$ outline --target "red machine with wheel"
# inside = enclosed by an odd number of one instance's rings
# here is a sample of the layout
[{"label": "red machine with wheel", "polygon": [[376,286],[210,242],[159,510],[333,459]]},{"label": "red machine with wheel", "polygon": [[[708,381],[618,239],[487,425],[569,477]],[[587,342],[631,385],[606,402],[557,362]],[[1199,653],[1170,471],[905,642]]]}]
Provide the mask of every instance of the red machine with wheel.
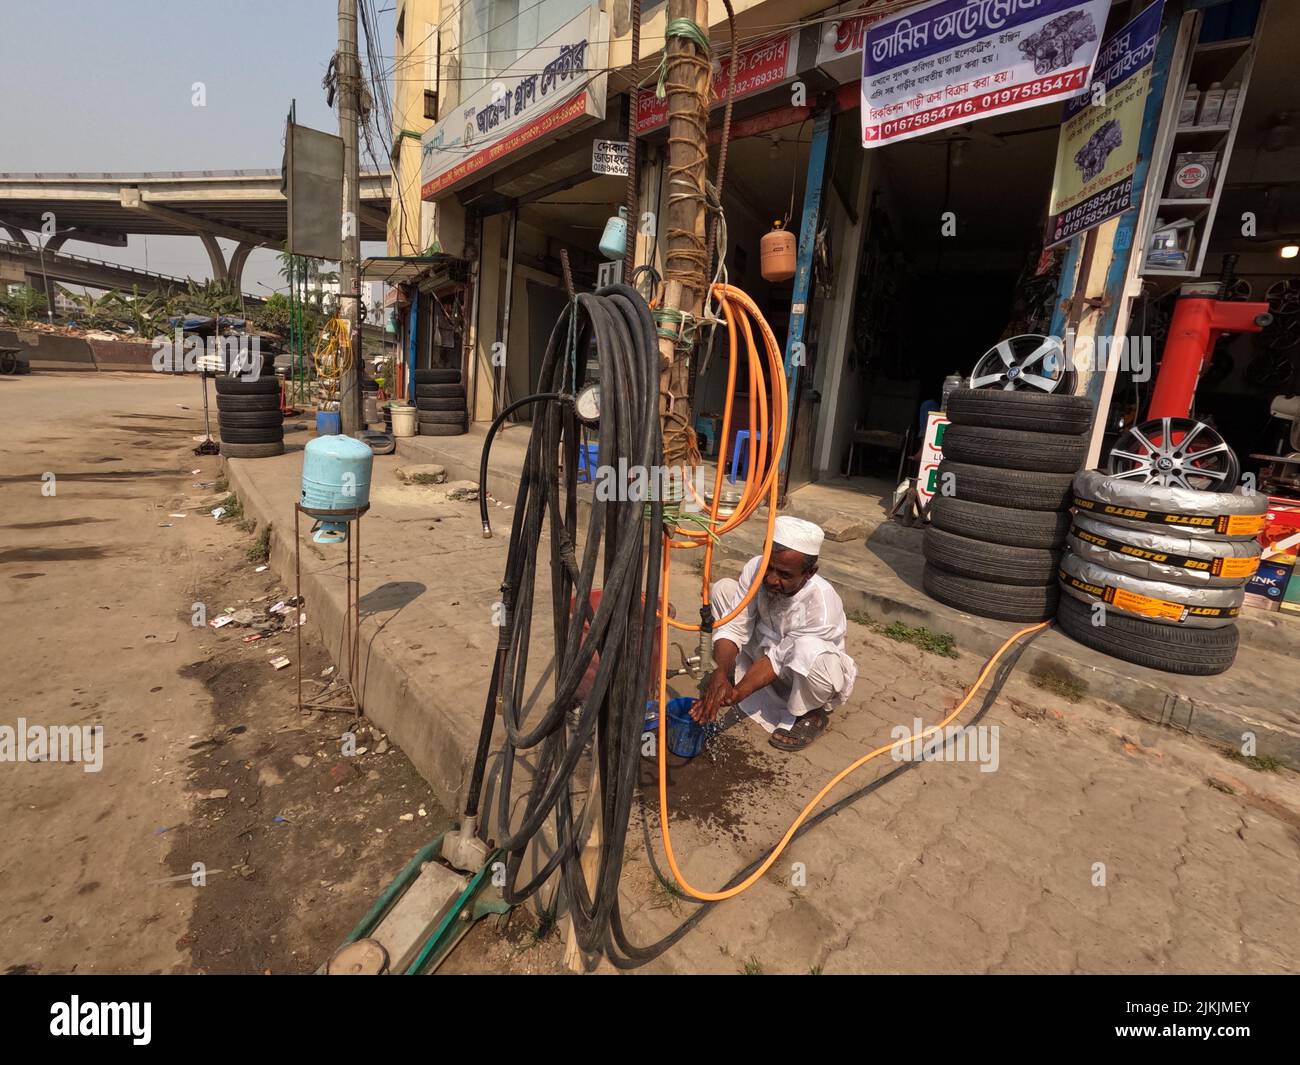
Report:
[{"label": "red machine with wheel", "polygon": [[1171,323],[1146,420],[1124,432],[1110,451],[1109,472],[1116,477],[1169,487],[1230,491],[1239,478],[1240,468],[1236,454],[1214,429],[1192,417],[1195,390],[1200,377],[1212,357],[1217,342],[1225,333],[1260,332],[1273,322],[1268,303],[1223,299],[1234,290],[1236,256],[1225,256],[1222,276],[1214,294],[1192,291],[1179,296]]}]

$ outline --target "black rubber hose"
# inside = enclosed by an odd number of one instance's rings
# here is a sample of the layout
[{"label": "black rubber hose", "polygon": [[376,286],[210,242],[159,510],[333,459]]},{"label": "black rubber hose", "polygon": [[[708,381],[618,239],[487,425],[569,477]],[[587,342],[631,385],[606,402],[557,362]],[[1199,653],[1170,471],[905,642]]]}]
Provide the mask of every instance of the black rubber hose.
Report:
[{"label": "black rubber hose", "polygon": [[[585,952],[598,951],[609,937],[638,770],[659,590],[663,501],[644,502],[625,492],[596,494],[583,530],[579,530],[576,473],[581,427],[570,399],[586,380],[589,348],[595,357],[603,401],[598,433],[601,468],[654,470],[660,459],[657,337],[648,305],[632,287],[617,285],[577,296],[557,322],[545,352],[535,394],[508,406],[490,427],[480,464],[481,516],[487,534],[486,472],[491,444],[506,416],[528,402],[537,404],[515,506],[502,590],[507,604],[479,747],[489,746],[499,701],[504,737],[496,821],[506,859],[505,898],[512,904],[524,901],[559,871],[578,943]],[[549,535],[553,691],[530,706],[528,673],[542,533]],[[603,842],[591,891],[580,867],[579,826],[600,816]],[[574,810],[574,777],[589,750],[600,785],[600,808]],[[512,795],[516,765],[525,757],[532,777],[521,796]],[[527,883],[519,883],[528,854],[548,857]],[[477,804],[483,773],[471,777],[471,803]],[[593,674],[588,692],[578,694],[589,671]],[[564,476],[559,477],[555,460],[563,455]],[[599,587],[601,598],[593,607],[592,592]]]}]

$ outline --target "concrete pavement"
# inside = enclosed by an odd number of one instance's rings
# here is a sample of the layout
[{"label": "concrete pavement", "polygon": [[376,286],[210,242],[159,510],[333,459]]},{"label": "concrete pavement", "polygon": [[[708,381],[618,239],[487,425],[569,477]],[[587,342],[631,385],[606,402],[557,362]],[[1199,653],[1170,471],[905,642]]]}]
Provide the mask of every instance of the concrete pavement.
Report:
[{"label": "concrete pavement", "polygon": [[[1050,633],[1033,647],[982,724],[997,727],[998,762],[935,762],[905,774],[797,841],[743,898],[723,904],[651,971],[1276,972],[1296,970],[1300,787],[1291,771],[1259,772],[1178,731],[1143,722],[1098,683],[1078,703],[1033,684],[1034,655],[1048,655]],[[471,435],[456,450],[403,443],[401,456],[379,457],[362,541],[362,665],[357,679],[367,713],[399,743],[450,809],[462,799],[496,638],[491,616],[505,559],[504,539],[483,540],[474,504],[442,501],[432,489],[396,485],[391,472],[399,462],[449,453],[452,476],[471,473]],[[955,629],[959,658],[941,658],[856,624],[848,644],[862,671],[857,691],[824,739],[799,756],[780,755],[746,722],[727,730],[706,755],[671,776],[670,825],[686,879],[711,890],[768,847],[833,772],[906,729],[943,718],[976,675],[998,628],[983,621]],[[685,917],[692,905],[654,875],[663,862],[654,789],[646,787],[629,842],[622,897],[632,939],[647,943]],[[292,579],[292,507],[297,494],[304,431],[288,434],[290,453],[278,458],[227,462],[230,480],[249,512],[272,525],[272,564]],[[310,619],[337,649],[344,594],[339,549],[310,547],[303,537],[303,575]],[[506,530],[513,492],[506,467],[525,437],[512,429],[498,453],[504,471],[490,481],[499,528]],[[692,597],[697,576],[683,564],[671,591],[681,611]],[[886,755],[858,771],[844,790],[897,767]],[[729,558],[718,576],[740,568]]]}]

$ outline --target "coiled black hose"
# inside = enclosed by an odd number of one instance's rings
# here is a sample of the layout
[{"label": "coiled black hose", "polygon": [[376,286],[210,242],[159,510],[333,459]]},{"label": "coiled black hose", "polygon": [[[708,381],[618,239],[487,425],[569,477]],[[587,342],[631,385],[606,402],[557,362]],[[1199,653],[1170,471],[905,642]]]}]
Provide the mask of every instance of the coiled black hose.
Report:
[{"label": "coiled black hose", "polygon": [[[579,948],[591,955],[605,946],[616,901],[630,809],[636,786],[659,589],[663,501],[628,498],[629,492],[597,493],[580,543],[577,515],[576,474],[580,427],[571,399],[585,383],[588,349],[596,353],[602,402],[598,433],[600,463],[616,470],[653,470],[661,464],[656,329],[644,298],[624,284],[578,295],[552,331],[539,378],[539,393],[519,401],[535,403],[535,415],[515,507],[503,591],[505,617],[484,724],[484,739],[490,738],[498,699],[505,734],[496,824],[507,836],[496,844],[507,852],[504,897],[513,905],[530,898],[559,868]],[[538,562],[544,528],[549,534],[552,629],[555,644],[553,690],[547,700],[525,709]],[[571,778],[593,738],[601,801],[602,844],[593,890],[589,890],[581,869],[578,825],[585,814],[574,814]],[[525,857],[536,842],[539,854],[550,848],[538,835],[553,816],[555,850],[528,883],[518,883]],[[520,813],[511,791],[517,758],[527,753],[532,774]],[[481,742],[466,809],[476,813],[487,744]],[[589,691],[579,699],[579,688],[594,660],[597,664]],[[600,566],[600,600],[590,604]],[[484,447],[485,466],[498,418]],[[563,484],[555,468],[562,453]],[[488,532],[485,501],[480,512]]]}]

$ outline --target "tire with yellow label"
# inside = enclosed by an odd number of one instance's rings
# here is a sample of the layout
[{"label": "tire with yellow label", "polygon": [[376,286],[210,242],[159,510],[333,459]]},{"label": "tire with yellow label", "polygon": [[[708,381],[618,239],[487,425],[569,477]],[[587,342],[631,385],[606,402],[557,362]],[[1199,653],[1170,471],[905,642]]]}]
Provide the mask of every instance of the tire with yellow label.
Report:
[{"label": "tire with yellow label", "polygon": [[1244,596],[1244,587],[1227,588],[1191,587],[1160,581],[1145,580],[1098,566],[1071,552],[1061,558],[1059,573],[1061,588],[1064,593],[1088,604],[1105,603],[1107,612],[1143,618],[1151,622],[1195,628],[1215,628],[1231,624],[1239,615]]},{"label": "tire with yellow label", "polygon": [[1100,625],[1094,623],[1094,612],[1088,604],[1070,595],[1063,595],[1058,605],[1056,619],[1059,629],[1077,642],[1118,659],[1169,673],[1205,676],[1223,673],[1234,663],[1240,637],[1236,625],[1231,624],[1213,629],[1177,627],[1108,611]]},{"label": "tire with yellow label", "polygon": [[1146,580],[1166,582],[1194,587],[1212,587],[1231,588],[1244,586],[1259,567],[1261,550],[1258,541],[1200,539],[1190,536],[1111,525],[1080,513],[1075,515],[1066,543],[1072,552],[1084,560],[1105,568]]},{"label": "tire with yellow label", "polygon": [[1084,470],[1075,475],[1073,504],[1076,511],[1109,524],[1150,531],[1158,530],[1203,540],[1255,540],[1264,525],[1269,499],[1260,493],[1225,493],[1137,484],[1096,470]]}]

